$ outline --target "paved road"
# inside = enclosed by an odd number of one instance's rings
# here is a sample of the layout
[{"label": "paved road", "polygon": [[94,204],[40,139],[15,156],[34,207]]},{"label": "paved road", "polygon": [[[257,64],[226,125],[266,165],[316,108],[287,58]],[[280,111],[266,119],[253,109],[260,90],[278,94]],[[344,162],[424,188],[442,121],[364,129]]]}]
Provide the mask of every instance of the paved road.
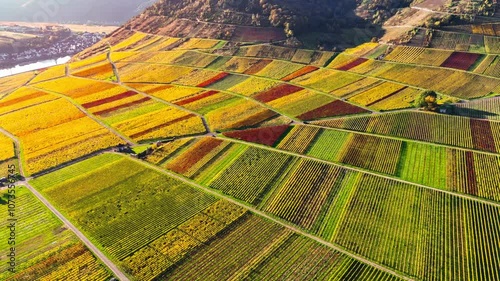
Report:
[{"label": "paved road", "polygon": [[298,234],[302,235],[330,248],[378,269],[380,270],[399,277],[404,280],[415,280],[411,278],[400,274],[387,267],[380,265],[361,256],[343,249],[331,243],[305,232],[300,229],[286,223],[271,216],[266,213],[255,208],[239,202],[231,198],[214,191],[197,183],[183,177],[172,172],[167,171],[155,165],[130,157],[130,159],[158,172],[181,181],[191,186],[198,188],[204,192],[219,198],[222,198],[232,203],[242,207],[258,215],[285,227]]}]

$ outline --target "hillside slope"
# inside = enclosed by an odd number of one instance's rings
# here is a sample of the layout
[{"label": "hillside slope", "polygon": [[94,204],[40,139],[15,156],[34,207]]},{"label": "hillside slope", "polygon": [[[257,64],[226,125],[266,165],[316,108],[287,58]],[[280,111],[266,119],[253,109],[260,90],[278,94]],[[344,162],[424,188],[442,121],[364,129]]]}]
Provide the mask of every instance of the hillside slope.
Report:
[{"label": "hillside slope", "polygon": [[[358,28],[369,32],[368,40],[372,36],[378,36],[379,29],[372,27],[372,23],[378,24],[397,12],[397,8],[408,6],[412,2],[408,0],[378,0],[367,3],[363,1],[341,0],[337,1],[327,0],[307,0],[303,1],[289,0],[205,0],[198,1],[177,0],[160,0],[127,23],[124,28],[151,33],[180,37],[202,37],[240,41],[257,41],[282,40],[288,37],[302,36],[318,32],[324,35],[316,38],[328,38],[323,34],[338,34],[340,29],[349,28]],[[246,37],[241,35],[253,34],[254,36]],[[377,9],[378,13],[372,13],[373,9]]]}]

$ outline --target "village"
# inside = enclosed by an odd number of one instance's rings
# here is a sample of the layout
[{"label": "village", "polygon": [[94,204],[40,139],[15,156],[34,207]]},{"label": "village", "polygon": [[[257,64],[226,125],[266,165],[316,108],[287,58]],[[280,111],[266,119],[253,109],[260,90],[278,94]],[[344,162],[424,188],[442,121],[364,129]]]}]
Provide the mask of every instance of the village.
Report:
[{"label": "village", "polygon": [[[73,55],[87,48],[100,41],[107,33],[74,32],[67,28],[58,26],[37,27],[13,26],[4,26],[0,25],[0,68],[8,68],[17,65],[37,62],[43,60],[56,59],[67,56]],[[27,38],[20,39],[23,34]],[[9,39],[9,35],[13,37]],[[14,36],[19,34],[19,37]]]}]

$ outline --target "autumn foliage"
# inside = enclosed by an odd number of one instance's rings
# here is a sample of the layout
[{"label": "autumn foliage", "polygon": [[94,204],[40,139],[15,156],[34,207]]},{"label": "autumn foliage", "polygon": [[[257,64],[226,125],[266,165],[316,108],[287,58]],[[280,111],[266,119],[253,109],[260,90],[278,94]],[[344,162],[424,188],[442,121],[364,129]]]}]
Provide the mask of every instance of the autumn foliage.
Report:
[{"label": "autumn foliage", "polygon": [[245,141],[255,143],[271,146],[279,139],[288,128],[288,125],[283,125],[279,126],[275,126],[271,127],[259,128],[237,131],[228,132],[224,133],[224,136]]},{"label": "autumn foliage", "polygon": [[266,103],[291,94],[297,92],[301,90],[303,90],[303,88],[297,86],[285,84],[281,84],[281,85],[275,87],[264,92],[262,92],[254,96],[255,99],[262,102]]},{"label": "autumn foliage", "polygon": [[223,73],[220,73],[210,79],[203,82],[197,85],[197,87],[207,87],[223,79],[229,75],[229,73],[225,72],[221,72]]},{"label": "autumn foliage", "polygon": [[327,117],[354,114],[369,112],[367,110],[344,102],[339,100],[337,100],[330,103],[298,116],[299,119],[304,120],[309,120]]},{"label": "autumn foliage", "polygon": [[319,69],[318,67],[314,66],[308,65],[292,73],[281,79],[283,81],[290,81],[294,79],[304,75],[310,73]]}]

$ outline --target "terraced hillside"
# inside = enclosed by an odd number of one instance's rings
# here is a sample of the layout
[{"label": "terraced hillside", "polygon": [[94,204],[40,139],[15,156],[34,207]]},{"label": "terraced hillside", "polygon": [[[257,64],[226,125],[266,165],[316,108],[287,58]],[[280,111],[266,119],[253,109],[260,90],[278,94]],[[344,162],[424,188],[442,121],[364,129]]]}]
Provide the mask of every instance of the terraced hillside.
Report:
[{"label": "terraced hillside", "polygon": [[[37,75],[25,74],[2,79],[0,106],[0,166],[12,182],[17,171],[27,178],[2,190],[2,223],[6,223],[11,200],[16,204],[18,259],[17,274],[2,273],[1,279],[23,280],[41,272],[44,280],[62,280],[66,276],[106,281],[113,275],[121,280],[500,280],[500,127],[498,105],[500,78],[493,74],[497,60],[489,54],[367,43],[340,53],[287,48],[264,44],[241,46],[227,54],[228,41],[198,38],[178,38],[134,32],[131,36],[86,59],[45,70]],[[438,93],[438,103],[450,102],[456,113],[442,114],[418,110],[413,104],[427,89]]]}]

